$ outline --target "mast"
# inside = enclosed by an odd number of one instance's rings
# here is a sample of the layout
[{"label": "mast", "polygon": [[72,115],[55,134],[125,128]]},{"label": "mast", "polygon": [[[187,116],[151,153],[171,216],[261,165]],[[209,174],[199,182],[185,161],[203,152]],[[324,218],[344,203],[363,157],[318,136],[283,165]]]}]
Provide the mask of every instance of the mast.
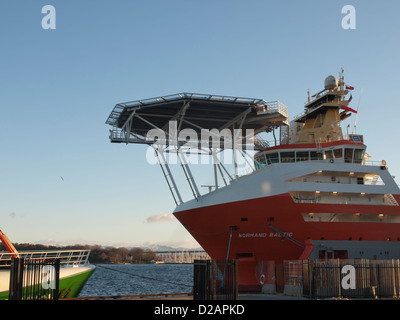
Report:
[{"label": "mast", "polygon": [[351,115],[346,109],[350,101],[345,97],[348,93],[344,81],[343,70],[342,68],[338,78],[331,76],[326,77],[323,90],[313,95],[311,100],[308,93],[308,101],[305,106],[305,113],[294,120],[296,122],[304,124],[296,143],[319,143],[343,140],[342,128],[340,127],[340,123]]}]

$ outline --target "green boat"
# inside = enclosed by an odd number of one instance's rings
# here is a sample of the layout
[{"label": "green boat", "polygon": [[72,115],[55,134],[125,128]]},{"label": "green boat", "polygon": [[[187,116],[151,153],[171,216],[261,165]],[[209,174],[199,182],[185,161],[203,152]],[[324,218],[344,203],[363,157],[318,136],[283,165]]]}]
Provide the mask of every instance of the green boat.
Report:
[{"label": "green boat", "polygon": [[[66,298],[77,297],[86,282],[95,270],[95,266],[90,264],[88,258],[89,258],[90,250],[59,250],[55,251],[49,250],[44,251],[26,251],[16,253],[18,258],[23,258],[27,261],[32,261],[40,259],[42,261],[58,259],[60,261],[59,278],[59,289],[58,298]],[[9,298],[10,276],[10,268],[12,257],[15,257],[15,253],[6,252],[0,252],[0,300],[5,300]],[[46,285],[43,279],[46,279],[42,276],[35,285]]]}]

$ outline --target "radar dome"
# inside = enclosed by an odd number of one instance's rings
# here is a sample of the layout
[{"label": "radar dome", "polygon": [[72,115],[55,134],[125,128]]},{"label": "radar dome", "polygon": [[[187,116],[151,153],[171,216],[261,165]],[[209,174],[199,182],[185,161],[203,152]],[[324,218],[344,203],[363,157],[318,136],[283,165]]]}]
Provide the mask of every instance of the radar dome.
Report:
[{"label": "radar dome", "polygon": [[325,80],[325,81],[324,85],[325,89],[330,90],[336,89],[338,86],[338,80],[335,76],[329,75]]}]

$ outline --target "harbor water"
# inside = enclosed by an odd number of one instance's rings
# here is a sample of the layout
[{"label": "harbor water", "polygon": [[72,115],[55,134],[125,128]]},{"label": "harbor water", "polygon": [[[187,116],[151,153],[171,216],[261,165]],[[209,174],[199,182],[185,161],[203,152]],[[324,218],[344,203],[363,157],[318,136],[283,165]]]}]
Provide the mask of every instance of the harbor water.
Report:
[{"label": "harbor water", "polygon": [[193,264],[98,264],[96,269],[83,288],[78,297],[132,295],[170,293],[184,293],[192,291],[193,281]]}]

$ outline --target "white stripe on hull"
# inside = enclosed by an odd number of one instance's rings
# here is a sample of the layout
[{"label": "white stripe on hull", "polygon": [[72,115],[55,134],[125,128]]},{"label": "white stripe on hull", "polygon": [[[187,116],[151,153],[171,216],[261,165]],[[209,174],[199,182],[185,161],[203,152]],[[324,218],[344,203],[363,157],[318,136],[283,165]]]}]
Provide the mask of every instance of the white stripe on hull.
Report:
[{"label": "white stripe on hull", "polygon": [[335,163],[312,161],[306,161],[298,163],[279,163],[270,165],[259,170],[247,176],[242,177],[229,185],[202,196],[198,201],[194,199],[181,204],[176,208],[174,212],[178,212],[197,208],[210,206],[233,202],[272,196],[286,193],[289,191],[312,191],[331,192],[338,191],[338,185],[334,183],[292,182],[284,182],[288,180],[321,171],[351,172],[368,173],[375,173],[380,175],[385,185],[340,184],[340,192],[356,193],[399,194],[400,190],[388,170],[381,170],[381,166],[370,166],[358,164],[346,163]]}]

